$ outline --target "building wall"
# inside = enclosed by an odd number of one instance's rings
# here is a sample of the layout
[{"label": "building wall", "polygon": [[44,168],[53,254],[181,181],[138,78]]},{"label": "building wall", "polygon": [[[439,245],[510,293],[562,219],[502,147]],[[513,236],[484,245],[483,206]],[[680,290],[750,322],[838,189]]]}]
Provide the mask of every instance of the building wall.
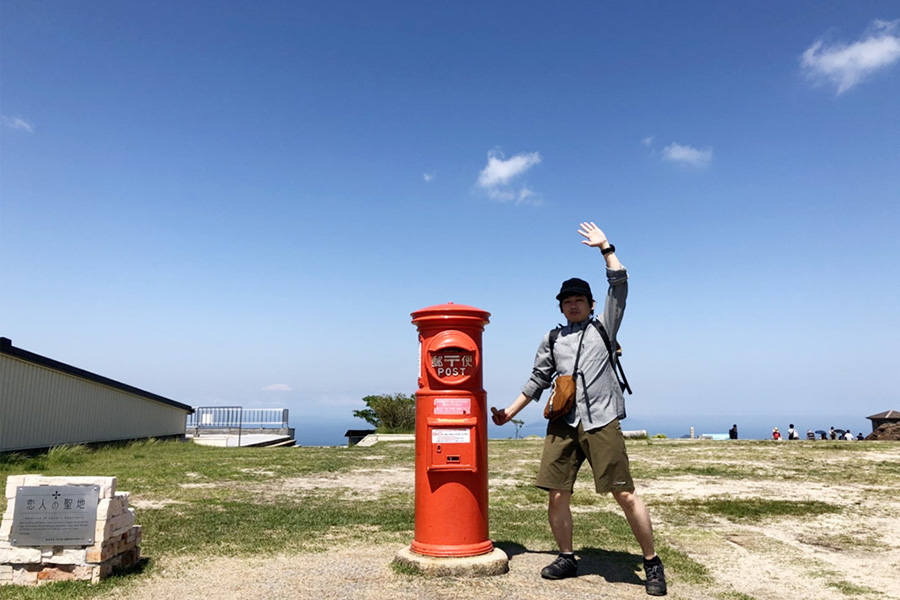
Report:
[{"label": "building wall", "polygon": [[0,451],[50,447],[55,445],[86,443],[178,435],[184,435],[187,414],[185,410],[3,354],[0,357]]},{"label": "building wall", "polygon": [[888,418],[876,419],[869,417],[872,421],[872,428],[873,432],[879,427],[884,424],[889,424],[900,423],[900,418]]}]

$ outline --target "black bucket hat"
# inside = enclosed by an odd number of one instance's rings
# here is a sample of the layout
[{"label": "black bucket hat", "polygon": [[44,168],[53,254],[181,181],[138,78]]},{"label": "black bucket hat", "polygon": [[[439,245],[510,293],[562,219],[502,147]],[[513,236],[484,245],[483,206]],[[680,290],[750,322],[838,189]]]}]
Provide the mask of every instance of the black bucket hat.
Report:
[{"label": "black bucket hat", "polygon": [[559,293],[556,297],[557,301],[561,301],[567,297],[577,295],[583,295],[587,297],[589,302],[593,302],[592,292],[589,283],[579,278],[572,278],[563,282]]}]

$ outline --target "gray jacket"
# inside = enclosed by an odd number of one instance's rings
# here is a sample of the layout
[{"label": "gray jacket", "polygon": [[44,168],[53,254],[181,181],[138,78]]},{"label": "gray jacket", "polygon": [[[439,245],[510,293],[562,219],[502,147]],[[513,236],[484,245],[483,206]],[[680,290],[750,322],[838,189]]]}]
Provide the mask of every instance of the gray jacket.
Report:
[{"label": "gray jacket", "polygon": [[[568,323],[560,332],[553,349],[554,362],[550,352],[549,331],[543,338],[536,355],[532,374],[522,389],[522,393],[538,402],[543,391],[550,387],[555,374],[571,375],[574,367],[578,342],[586,327],[576,380],[576,408],[565,417],[566,423],[575,428],[581,422],[585,431],[601,428],[617,418],[621,420],[626,417],[623,394],[613,369],[607,349],[602,337],[588,319],[578,323]],[[627,272],[624,268],[615,271],[607,269],[609,287],[602,313],[598,317],[608,334],[613,348],[624,311],[627,294]]]}]

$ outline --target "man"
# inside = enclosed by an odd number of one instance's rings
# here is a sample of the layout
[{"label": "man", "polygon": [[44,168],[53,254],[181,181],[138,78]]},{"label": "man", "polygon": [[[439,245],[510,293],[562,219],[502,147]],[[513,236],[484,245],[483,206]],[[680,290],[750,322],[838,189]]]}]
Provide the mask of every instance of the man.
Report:
[{"label": "man", "polygon": [[729,431],[729,438],[733,440],[737,440],[738,438],[738,429],[736,424],[733,424],[732,428]]},{"label": "man", "polygon": [[[559,556],[540,573],[545,579],[559,579],[576,576],[578,566],[573,547],[573,526],[570,501],[577,473],[584,460],[589,457],[597,493],[610,492],[621,507],[643,553],[647,594],[661,596],[667,593],[663,566],[654,549],[652,525],[648,510],[635,491],[619,420],[625,418],[624,397],[614,369],[615,365],[600,331],[591,321],[595,305],[589,284],[581,279],[569,279],[563,283],[557,299],[568,324],[560,330],[551,345],[551,332],[545,335],[538,349],[532,374],[517,399],[506,409],[498,410],[492,407],[493,420],[498,426],[507,423],[531,401],[539,400],[542,392],[550,386],[554,375],[573,375],[576,383],[575,402],[569,413],[549,422],[536,486],[549,492],[549,523],[560,552]],[[582,244],[599,249],[605,259],[609,288],[600,320],[613,348],[624,310],[627,293],[627,274],[603,232],[592,222],[584,222],[577,232],[585,238]],[[579,366],[574,374],[576,359]]]}]

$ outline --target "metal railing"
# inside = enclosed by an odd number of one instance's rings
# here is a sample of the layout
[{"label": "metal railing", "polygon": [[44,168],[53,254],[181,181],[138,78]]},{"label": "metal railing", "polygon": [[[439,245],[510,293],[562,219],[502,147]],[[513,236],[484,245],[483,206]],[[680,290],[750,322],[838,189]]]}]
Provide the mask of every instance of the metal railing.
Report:
[{"label": "metal railing", "polygon": [[204,429],[213,429],[238,430],[238,445],[240,445],[241,434],[244,429],[287,429],[289,410],[285,408],[248,409],[238,406],[217,406],[215,407],[195,407],[193,415],[188,415],[187,424],[187,429],[193,429],[198,432]]}]

